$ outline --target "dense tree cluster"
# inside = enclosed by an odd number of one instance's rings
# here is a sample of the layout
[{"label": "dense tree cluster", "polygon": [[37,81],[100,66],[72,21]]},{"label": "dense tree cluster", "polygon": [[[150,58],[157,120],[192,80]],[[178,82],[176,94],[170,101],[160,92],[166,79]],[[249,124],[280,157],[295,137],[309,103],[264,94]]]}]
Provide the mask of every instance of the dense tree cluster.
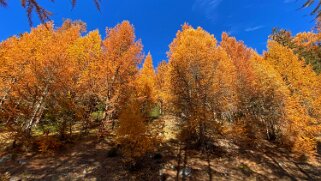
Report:
[{"label": "dense tree cluster", "polygon": [[133,26],[127,20],[112,28],[107,28],[105,39],[101,39],[99,32],[95,30],[85,34],[86,25],[82,22],[66,20],[61,27],[57,28],[50,22],[32,29],[30,33],[25,33],[18,37],[12,37],[0,43],[0,122],[7,131],[11,132],[16,144],[30,144],[37,130],[41,129],[45,134],[58,133],[61,139],[68,137],[68,132],[72,134],[73,127],[81,125],[84,132],[94,123],[99,125],[99,136],[104,137],[111,129],[116,135],[116,141],[120,146],[124,156],[135,159],[155,149],[157,145],[157,137],[150,132],[148,125],[156,117],[152,113],[176,115],[183,123],[181,130],[181,139],[188,144],[204,145],[218,135],[227,134],[226,130],[231,130],[234,136],[249,139],[265,139],[290,146],[295,153],[314,153],[316,146],[315,136],[320,132],[321,110],[321,79],[318,67],[313,64],[297,46],[292,47],[293,44],[306,48],[303,52],[310,52],[319,47],[319,33],[302,33],[293,38],[286,32],[279,32],[272,35],[268,43],[268,50],[262,55],[247,47],[243,43],[223,32],[221,43],[212,35],[199,27],[195,28],[185,23],[169,47],[168,61],[162,61],[155,70],[151,53],[144,57],[142,42],[136,39]]},{"label": "dense tree cluster", "polygon": [[272,40],[276,41],[282,45],[291,49],[295,54],[299,56],[299,58],[304,59],[306,63],[307,64],[311,65],[314,70],[319,74],[321,73],[321,30],[320,21],[318,21],[316,26],[315,31],[298,33],[297,35],[293,36],[290,31],[284,30],[286,29],[281,29],[275,28],[270,36]]}]

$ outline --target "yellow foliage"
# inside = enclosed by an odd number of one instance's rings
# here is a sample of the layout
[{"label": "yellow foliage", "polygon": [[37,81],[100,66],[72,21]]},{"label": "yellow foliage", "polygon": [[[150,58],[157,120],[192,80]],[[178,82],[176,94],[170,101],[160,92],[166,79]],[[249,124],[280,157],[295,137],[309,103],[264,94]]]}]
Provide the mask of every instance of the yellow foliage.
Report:
[{"label": "yellow foliage", "polygon": [[238,96],[236,90],[236,69],[232,61],[225,51],[225,50],[217,46],[217,42],[213,35],[200,28],[195,29],[185,24],[182,29],[182,31],[178,31],[177,36],[170,45],[170,52],[168,53],[169,61],[169,74],[170,78],[169,83],[170,102],[174,109],[174,112],[186,121],[187,130],[192,134],[191,137],[196,137],[197,141],[203,142],[207,131],[211,129],[219,132],[220,121],[224,119],[231,120],[237,109]]},{"label": "yellow foliage", "polygon": [[273,136],[278,136],[276,135],[284,121],[285,108],[286,100],[290,93],[285,84],[281,76],[268,61],[265,60],[257,54],[253,54],[252,58],[250,59],[250,63],[254,73],[255,77],[255,84],[256,92],[255,105],[252,109],[252,113],[255,118],[259,121],[263,123],[264,127],[260,129],[264,132],[272,132]]},{"label": "yellow foliage", "polygon": [[170,95],[169,91],[170,86],[170,82],[169,67],[166,61],[162,61],[158,66],[157,68],[157,72],[155,82],[156,99],[160,107],[161,114],[166,108],[167,110],[170,109],[169,102],[170,104]]},{"label": "yellow foliage", "polygon": [[236,78],[235,82],[237,95],[239,100],[237,105],[239,113],[243,115],[248,115],[251,108],[252,98],[256,96],[257,91],[256,84],[256,78],[249,60],[253,54],[253,50],[246,47],[243,42],[238,41],[234,38],[227,35],[227,33],[222,33],[222,40],[219,45],[224,49],[232,61],[236,70]]},{"label": "yellow foliage", "polygon": [[196,137],[199,141],[203,141],[205,135],[206,123],[213,121],[213,113],[210,109],[215,109],[206,104],[212,100],[210,96],[213,90],[214,76],[214,71],[218,63],[218,61],[214,55],[217,50],[215,38],[201,28],[195,29],[187,25],[184,25],[182,31],[178,31],[176,38],[173,41],[170,46],[170,52],[168,52],[169,61],[170,89],[170,101],[174,111],[178,115],[184,120],[186,121],[187,128],[191,133],[190,137]]},{"label": "yellow foliage", "polygon": [[142,46],[141,41],[137,41],[135,35],[134,27],[128,21],[124,21],[113,28],[106,28],[107,37],[103,41],[103,53],[101,60],[95,68],[99,69],[93,73],[97,74],[96,80],[99,87],[98,91],[98,95],[105,104],[105,117],[109,118],[113,116],[122,109],[122,105],[125,105],[126,99],[128,98],[129,92],[131,92],[134,87],[134,82],[138,72],[138,66],[141,62],[142,58]]},{"label": "yellow foliage", "polygon": [[222,134],[228,137],[235,139],[237,138],[242,139],[247,139],[248,134],[249,130],[248,131],[247,121],[245,120],[237,120],[232,123],[225,122],[222,127]]},{"label": "yellow foliage", "polygon": [[[305,67],[302,61],[289,49],[275,42],[271,41],[269,43],[269,51],[265,54],[265,58],[280,74],[290,92],[285,98],[285,119],[286,123],[283,128],[284,137],[288,143],[293,145],[293,151],[301,153],[311,153],[312,150],[315,150],[315,136],[319,133],[320,129],[320,108],[321,108],[318,101],[321,95],[320,83],[318,81],[318,77],[309,66]],[[300,146],[305,146],[300,148]]]},{"label": "yellow foliage", "polygon": [[320,113],[321,105],[318,105],[319,103],[318,99],[320,98],[321,94],[320,84],[317,76],[315,72],[313,72],[310,66],[305,66],[303,61],[300,61],[298,57],[289,49],[281,45],[276,42],[270,41],[268,46],[269,50],[265,55],[265,59],[271,62],[271,63],[280,74],[282,75],[283,79],[290,90],[291,91],[291,95],[298,98],[302,106],[306,108],[309,113],[311,117],[320,118]]},{"label": "yellow foliage", "polygon": [[156,77],[153,65],[152,55],[149,52],[143,64],[143,66],[136,80],[138,96],[140,99],[142,103],[143,107],[143,112],[144,112],[147,117],[149,113],[155,105],[156,103],[156,94],[155,85]]},{"label": "yellow foliage", "polygon": [[[321,76],[317,74],[291,50],[273,41],[268,41],[268,51],[262,56],[227,34],[222,33],[222,40],[219,45],[213,35],[200,28],[195,28],[185,23],[169,47],[168,62],[162,61],[155,72],[151,53],[147,55],[141,69],[138,68],[143,58],[141,41],[136,39],[134,28],[127,20],[111,28],[106,28],[107,36],[103,41],[97,29],[83,36],[85,29],[85,23],[67,20],[60,28],[55,28],[52,22],[33,28],[30,33],[25,33],[18,37],[12,37],[0,43],[0,121],[8,123],[6,126],[22,135],[31,134],[31,128],[44,119],[56,123],[63,122],[60,126],[64,129],[67,121],[89,120],[93,112],[101,114],[102,120],[120,121],[116,139],[121,145],[123,156],[135,160],[154,150],[156,142],[147,129],[147,116],[151,109],[158,104],[160,108],[176,115],[185,123],[181,126],[183,139],[193,138],[202,143],[206,136],[212,136],[216,133],[223,133],[235,137],[260,138],[265,135],[270,140],[282,141],[291,146],[295,153],[312,153],[315,149],[315,136],[320,133],[321,107]],[[321,38],[320,33],[304,32],[294,37],[292,43],[296,46],[314,49],[314,53],[318,53],[316,46]],[[41,153],[60,147],[59,141],[48,137],[38,142]],[[102,129],[106,121],[102,121]]]},{"label": "yellow foliage", "polygon": [[119,127],[117,131],[117,141],[121,146],[121,150],[123,155],[127,158],[134,161],[142,157],[147,153],[154,150],[156,142],[153,137],[149,133],[149,129],[148,131],[145,122],[144,117],[140,110],[139,104],[136,101],[132,100],[120,114],[119,119]]},{"label": "yellow foliage", "polygon": [[292,42],[297,46],[302,46],[307,48],[311,50],[316,47],[315,44],[319,43],[321,40],[321,33],[305,32],[301,32],[303,33],[299,33],[293,38]]},{"label": "yellow foliage", "polygon": [[305,155],[310,157],[312,160],[316,153],[316,147],[317,147],[315,138],[311,138],[302,136],[298,136],[300,137],[295,137],[297,138],[293,141],[294,143],[292,149],[293,152],[299,155]]}]

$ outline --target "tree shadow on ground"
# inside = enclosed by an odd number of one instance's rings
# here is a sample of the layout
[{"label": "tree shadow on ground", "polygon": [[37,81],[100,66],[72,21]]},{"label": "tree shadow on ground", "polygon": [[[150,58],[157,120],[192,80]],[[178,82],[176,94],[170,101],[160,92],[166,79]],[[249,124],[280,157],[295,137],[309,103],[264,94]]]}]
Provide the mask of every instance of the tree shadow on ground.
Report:
[{"label": "tree shadow on ground", "polygon": [[[258,167],[260,167],[262,171],[259,173],[265,173],[264,175],[268,176],[267,179],[272,180],[276,179],[299,180],[321,180],[321,167],[315,164],[310,163],[306,160],[299,159],[285,148],[281,147],[279,145],[265,141],[261,141],[263,142],[258,143],[258,146],[247,147],[239,143],[238,146],[240,147],[239,158],[241,160],[252,163]],[[316,155],[316,159],[320,164],[320,155]]]},{"label": "tree shadow on ground", "polygon": [[38,153],[20,153],[13,159],[0,163],[0,173],[3,174],[7,172],[13,177],[28,180],[154,180],[243,180],[321,180],[321,169],[320,165],[321,161],[320,155],[315,156],[319,166],[306,161],[298,159],[284,148],[279,147],[275,144],[263,141],[259,143],[246,144],[242,142],[225,139],[218,139],[214,142],[206,146],[206,149],[197,148],[193,149],[187,147],[177,140],[171,140],[162,144],[157,153],[159,156],[149,155],[143,160],[139,169],[131,171],[124,164],[121,156],[115,155],[112,157],[107,153],[113,148],[113,144],[105,140],[100,141],[94,136],[88,136],[71,145],[62,152],[51,155],[45,155]]},{"label": "tree shadow on ground", "polygon": [[23,180],[153,180],[158,177],[159,161],[150,157],[152,159],[146,159],[146,162],[142,164],[140,169],[144,171],[130,171],[124,166],[121,156],[109,157],[108,152],[113,147],[107,141],[95,141],[98,139],[94,136],[92,137],[88,136],[83,140],[78,141],[77,144],[68,145],[70,146],[62,152],[51,154],[42,154],[37,152],[29,153],[16,153],[18,154],[17,158],[8,160],[0,164],[0,175],[9,174],[11,178],[15,178]]},{"label": "tree shadow on ground", "polygon": [[[171,153],[172,155],[176,155],[176,157],[169,158],[164,162],[171,162],[168,160],[172,159],[171,164],[175,166],[174,172],[168,171],[170,180],[260,180],[264,181],[269,180],[321,180],[321,167],[317,164],[311,163],[305,160],[300,160],[284,148],[280,147],[276,144],[265,141],[259,143],[245,144],[241,142],[236,142],[232,140],[225,140],[223,141],[231,146],[223,146],[217,143],[214,143],[206,149],[185,149],[183,146],[180,150],[176,143],[176,151]],[[186,175],[181,172],[187,169],[191,169],[191,174]],[[315,157],[320,165],[320,155]],[[227,147],[233,147],[232,151]],[[171,146],[172,149],[175,146]]]}]

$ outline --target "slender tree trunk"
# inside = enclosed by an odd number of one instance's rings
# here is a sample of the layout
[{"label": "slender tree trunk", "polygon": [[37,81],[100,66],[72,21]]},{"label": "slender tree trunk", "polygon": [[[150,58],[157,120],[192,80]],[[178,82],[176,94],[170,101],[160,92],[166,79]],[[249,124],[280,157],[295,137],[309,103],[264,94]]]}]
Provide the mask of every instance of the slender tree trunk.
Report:
[{"label": "slender tree trunk", "polygon": [[45,106],[43,105],[43,101],[40,107],[37,115],[35,119],[34,125],[37,125],[40,121],[44,111]]},{"label": "slender tree trunk", "polygon": [[27,124],[24,129],[27,134],[30,134],[31,128],[41,120],[39,119],[41,119],[44,107],[43,102],[44,104],[44,99],[45,99],[48,93],[49,84],[48,86],[47,84],[41,96],[34,107],[33,112],[31,117],[28,121]]},{"label": "slender tree trunk", "polygon": [[105,101],[105,106],[103,116],[103,118],[102,118],[104,122],[106,120],[107,122],[107,114],[109,107],[109,103],[110,105],[109,100],[109,95],[107,95],[107,97]]},{"label": "slender tree trunk", "polygon": [[269,129],[267,125],[266,126],[266,131],[267,139],[270,140],[271,140]]},{"label": "slender tree trunk", "polygon": [[[112,93],[111,89],[114,85],[116,78],[118,74],[119,70],[120,67],[117,67],[117,68],[114,75],[113,75],[111,79],[111,83],[110,84],[107,79],[107,84],[107,94],[105,102],[105,108],[103,116],[103,122],[105,121],[109,121],[111,119],[112,111],[110,111],[111,103],[110,101],[112,97]],[[114,127],[114,121],[113,119],[112,128],[113,129]]]},{"label": "slender tree trunk", "polygon": [[160,101],[159,106],[159,114],[162,115],[163,113],[163,105],[162,101]]},{"label": "slender tree trunk", "polygon": [[72,121],[70,119],[69,124],[69,134],[71,138],[72,135]]},{"label": "slender tree trunk", "polygon": [[106,98],[105,105],[106,103],[104,112],[103,117],[103,122],[109,122],[111,119],[112,121],[112,129],[114,128],[114,120],[112,120],[112,119],[113,111],[111,108],[112,108],[109,96]]},{"label": "slender tree trunk", "polygon": [[266,123],[266,129],[267,137],[269,141],[274,141],[276,138],[276,133],[274,125],[274,123],[268,122],[270,123]]},{"label": "slender tree trunk", "polygon": [[177,166],[176,181],[180,180],[179,179],[179,176],[181,168],[181,155],[182,149],[180,144],[179,142],[178,148],[179,146],[178,150],[177,159]]},{"label": "slender tree trunk", "polygon": [[205,134],[205,128],[204,123],[202,120],[199,124],[199,142],[200,146],[204,146]]}]

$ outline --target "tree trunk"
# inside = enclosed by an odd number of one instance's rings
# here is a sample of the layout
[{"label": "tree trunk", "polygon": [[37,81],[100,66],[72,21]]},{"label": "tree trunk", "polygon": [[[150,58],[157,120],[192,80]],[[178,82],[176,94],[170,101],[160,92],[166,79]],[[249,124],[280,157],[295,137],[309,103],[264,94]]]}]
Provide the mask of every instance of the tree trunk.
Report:
[{"label": "tree trunk", "polygon": [[160,101],[159,106],[159,114],[162,115],[163,113],[163,105],[162,101]]},{"label": "tree trunk", "polygon": [[267,123],[266,126],[267,139],[270,141],[275,141],[276,137],[276,135],[275,128],[273,123]]},{"label": "tree trunk", "polygon": [[[121,67],[117,67],[117,68],[114,74],[111,79],[111,83],[108,82],[108,80],[106,84],[107,88],[107,93],[105,103],[106,104],[103,116],[103,120],[102,124],[104,124],[104,121],[106,121],[106,122],[110,120],[111,116],[111,112],[109,112],[111,103],[110,101],[112,97],[112,92],[110,88],[114,86],[115,81],[118,74],[119,68]],[[113,121],[113,125],[114,125],[114,119]],[[113,128],[114,126],[112,126],[112,130]],[[104,128],[104,125],[102,125],[103,126]]]},{"label": "tree trunk", "polygon": [[205,126],[203,121],[202,120],[199,124],[199,142],[200,146],[203,146],[204,145],[205,135]]},{"label": "tree trunk", "polygon": [[34,107],[33,112],[31,117],[28,121],[26,126],[25,127],[24,131],[28,134],[30,134],[31,128],[40,121],[43,112],[44,106],[43,107],[44,100],[46,97],[48,93],[49,84],[48,86],[47,84],[39,100]]},{"label": "tree trunk", "polygon": [[102,120],[104,121],[107,120],[107,114],[109,107],[109,98],[107,94],[107,97],[105,101],[105,107]]},{"label": "tree trunk", "polygon": [[[108,122],[110,121],[112,117],[112,113],[113,111],[111,109],[111,103],[109,97],[107,97],[105,103],[106,104],[103,116],[103,122]],[[112,124],[112,130],[114,126],[113,127],[114,123],[114,119]]]}]

